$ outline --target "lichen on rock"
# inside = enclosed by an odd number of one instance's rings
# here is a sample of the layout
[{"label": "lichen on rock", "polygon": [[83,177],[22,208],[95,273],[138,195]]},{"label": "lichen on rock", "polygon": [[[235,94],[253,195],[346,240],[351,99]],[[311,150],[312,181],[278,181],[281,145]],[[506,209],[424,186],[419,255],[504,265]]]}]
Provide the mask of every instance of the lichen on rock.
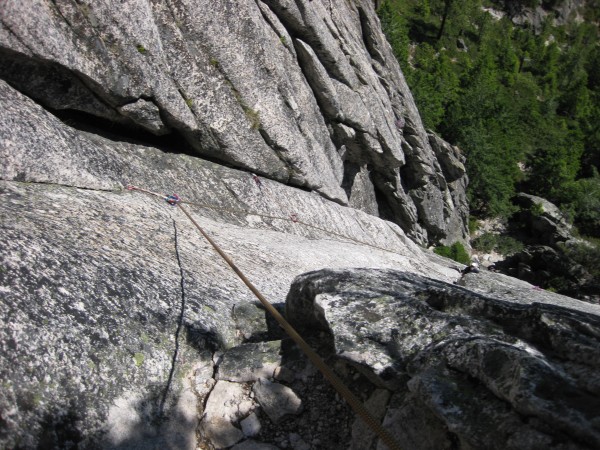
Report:
[{"label": "lichen on rock", "polygon": [[[395,434],[406,448],[514,448],[537,440],[550,448],[582,448],[597,446],[596,400],[585,393],[598,392],[595,306],[532,290],[532,285],[495,274],[459,275],[460,265],[423,250],[419,245],[465,239],[467,180],[460,151],[425,131],[403,76],[380,29],[372,1],[336,2],[317,0],[128,1],[38,1],[5,1],[0,7],[0,197],[0,315],[6,325],[0,331],[0,448],[290,448],[348,448],[353,433],[364,438],[364,447],[377,445],[376,439],[357,424],[349,408],[257,305],[254,297],[217,256],[180,209],[160,198],[177,193],[190,213],[280,311],[295,276],[321,269],[345,269],[300,277],[288,298],[287,313],[300,328],[310,325],[323,331],[306,337],[388,426],[409,423]],[[412,275],[378,271],[396,269]]]},{"label": "lichen on rock", "polygon": [[[335,354],[368,375],[374,383],[395,393],[383,422],[402,446],[413,448],[453,448],[458,441],[460,448],[537,448],[541,441],[548,448],[595,448],[600,442],[600,431],[598,427],[600,380],[596,375],[600,362],[599,343],[600,311],[590,307],[591,315],[553,305],[552,299],[532,292],[524,305],[514,304],[508,293],[494,298],[479,295],[455,286],[396,271],[348,270],[334,271],[324,270],[303,275],[295,280],[287,299],[287,311],[292,322],[307,329],[322,329],[331,334]],[[407,429],[404,419],[406,409],[411,409],[421,434],[434,436],[445,430],[435,444],[425,439],[417,442],[411,429]]]}]

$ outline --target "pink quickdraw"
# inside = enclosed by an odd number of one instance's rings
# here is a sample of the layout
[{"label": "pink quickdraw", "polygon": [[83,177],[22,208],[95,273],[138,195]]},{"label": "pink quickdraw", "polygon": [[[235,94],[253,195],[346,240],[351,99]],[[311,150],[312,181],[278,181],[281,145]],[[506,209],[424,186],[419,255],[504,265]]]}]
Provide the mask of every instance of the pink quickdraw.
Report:
[{"label": "pink quickdraw", "polygon": [[296,213],[292,213],[290,216],[290,220],[291,218],[292,222],[297,223],[298,221],[298,217]]}]

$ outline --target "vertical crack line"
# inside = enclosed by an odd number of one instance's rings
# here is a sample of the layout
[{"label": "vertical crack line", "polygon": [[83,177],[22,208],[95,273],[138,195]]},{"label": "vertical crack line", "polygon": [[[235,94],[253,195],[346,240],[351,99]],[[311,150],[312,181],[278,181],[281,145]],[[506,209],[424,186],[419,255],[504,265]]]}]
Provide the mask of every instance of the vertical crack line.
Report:
[{"label": "vertical crack line", "polygon": [[176,259],[178,264],[180,275],[181,306],[177,324],[177,328],[175,334],[175,348],[172,359],[170,372],[168,378],[162,397],[159,408],[159,417],[163,417],[164,413],[164,408],[169,390],[171,386],[173,377],[175,371],[179,349],[179,338],[183,322],[186,302],[185,289],[185,278],[179,251],[178,234],[178,230],[176,225],[176,221],[172,218],[174,231],[174,243]]}]

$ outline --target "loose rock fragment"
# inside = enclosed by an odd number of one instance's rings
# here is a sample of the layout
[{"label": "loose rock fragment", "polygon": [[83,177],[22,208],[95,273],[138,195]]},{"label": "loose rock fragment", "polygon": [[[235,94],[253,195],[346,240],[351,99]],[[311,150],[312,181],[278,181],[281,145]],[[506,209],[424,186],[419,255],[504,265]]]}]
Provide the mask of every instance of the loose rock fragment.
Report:
[{"label": "loose rock fragment", "polygon": [[257,381],[260,378],[269,378],[273,377],[274,371],[281,363],[281,357],[279,354],[281,346],[281,341],[274,341],[270,342],[264,342],[245,344],[233,348],[224,354],[220,364],[217,379],[239,382]]},{"label": "loose rock fragment", "polygon": [[285,416],[291,414],[297,414],[301,411],[302,405],[301,399],[290,388],[280,384],[271,382],[265,379],[260,379],[253,388],[256,398],[265,412],[273,422],[277,423]]}]

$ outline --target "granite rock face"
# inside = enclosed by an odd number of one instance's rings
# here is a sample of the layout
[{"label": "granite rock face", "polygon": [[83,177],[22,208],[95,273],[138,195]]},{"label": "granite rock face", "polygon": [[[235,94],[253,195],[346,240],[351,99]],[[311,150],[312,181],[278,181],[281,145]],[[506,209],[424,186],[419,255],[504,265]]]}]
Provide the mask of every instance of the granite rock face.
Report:
[{"label": "granite rock face", "polygon": [[522,193],[515,195],[514,201],[519,207],[519,211],[510,219],[509,226],[516,237],[525,244],[526,248],[495,263],[495,269],[519,278],[543,288],[552,288],[561,294],[598,304],[600,300],[600,283],[571,255],[578,252],[595,252],[588,242],[575,237],[573,228],[564,215],[554,204],[543,198]]},{"label": "granite rock face", "polygon": [[468,183],[468,178],[464,164],[466,158],[461,153],[458,147],[452,146],[433,133],[429,133],[428,135],[431,146],[440,164],[444,178],[448,188],[445,200],[442,216],[447,222],[447,231],[444,238],[441,242],[448,245],[458,241],[461,242],[468,242],[469,238],[468,222],[469,218],[469,209],[466,194]]},{"label": "granite rock face", "polygon": [[[162,193],[176,192],[189,203],[183,204],[272,302],[282,303],[295,276],[317,269],[359,267],[392,268],[430,277],[419,282],[424,290],[459,280],[461,266],[422,250],[395,224],[284,184],[196,158],[109,138],[71,127],[7,84],[0,81],[0,145],[2,161],[0,260],[0,312],[7,325],[0,332],[0,414],[0,445],[9,448],[183,448],[240,446],[318,448],[348,448],[353,431],[375,445],[376,439],[364,433],[345,404],[283,340],[279,353],[276,345],[282,337],[268,322],[250,294],[217,257],[181,212],[155,196],[124,189],[130,183]],[[389,423],[413,423],[416,430],[429,423],[428,436],[406,434],[404,442],[425,442],[431,448],[439,448],[459,434],[468,442],[475,443],[472,430],[459,431],[473,411],[457,396],[458,418],[437,404],[427,408],[412,399],[431,400],[419,391],[440,387],[422,375],[422,384],[402,385],[396,377],[400,370],[391,355],[370,348],[366,359],[361,352],[345,351],[342,359],[352,363],[336,367],[354,387],[358,382],[366,403]],[[589,315],[598,314],[596,306],[536,290],[529,284],[497,274],[468,274],[459,281],[468,291],[486,292],[486,296],[518,303],[555,303]],[[274,379],[263,383],[288,394],[295,409],[285,417],[269,416],[270,401],[263,408],[252,387],[272,373]],[[587,390],[596,390],[595,374],[588,374],[593,354],[581,366],[573,365],[583,375],[568,386],[588,380]],[[587,427],[587,412],[581,418],[582,448],[593,447],[595,436]],[[557,429],[569,439],[571,423],[551,418]],[[577,405],[565,404],[566,418],[577,412]],[[410,332],[402,345],[410,349],[416,344]],[[570,345],[571,334],[555,339],[560,345]],[[445,171],[460,170],[460,165],[448,161]],[[242,368],[243,354],[257,354]],[[472,360],[454,363],[466,371]],[[327,337],[318,337],[317,346],[330,342]],[[357,331],[359,338],[370,331],[364,326]],[[231,413],[224,410],[222,399],[226,397]],[[393,293],[403,286],[395,284],[388,289]]]},{"label": "granite rock face", "polygon": [[525,234],[524,239],[533,244],[549,245],[555,247],[560,243],[564,243],[575,239],[572,233],[574,228],[568,222],[566,218],[556,205],[543,198],[523,193],[519,193],[515,197],[514,201],[520,208],[516,221],[523,224]]},{"label": "granite rock face", "polygon": [[[590,449],[600,446],[600,379],[597,374],[600,366],[600,310],[591,308],[593,314],[586,314],[558,306],[562,298],[534,291],[520,304],[513,303],[510,294],[501,295],[502,300],[477,294],[459,287],[396,271],[358,270],[325,270],[302,275],[296,279],[287,298],[288,318],[298,326],[326,331],[331,334],[335,353],[342,359],[370,376],[373,382],[392,393],[383,423],[395,436],[401,448],[422,449],[444,448],[529,449],[539,448]],[[380,403],[387,404],[385,396]]]},{"label": "granite rock face", "polygon": [[[383,36],[371,1],[279,0],[208,1],[168,0],[87,1],[11,0],[0,4],[0,227],[0,315],[5,325],[0,331],[0,448],[162,449],[233,448],[347,448],[352,435],[364,437],[365,446],[376,445],[345,404],[265,316],[265,311],[201,237],[180,208],[167,204],[163,197],[177,192],[185,202],[181,204],[233,259],[249,278],[280,310],[295,276],[319,269],[393,269],[428,277],[428,281],[407,274],[407,281],[389,289],[411,297],[411,283],[426,291],[460,281],[466,299],[480,291],[518,305],[537,301],[571,307],[573,316],[598,314],[595,306],[535,291],[526,283],[496,274],[460,277],[460,265],[427,252],[416,244],[465,239],[466,205],[464,190],[467,181],[460,153],[423,128],[408,88]],[[472,430],[453,415],[452,403],[436,404],[426,392],[443,382],[427,358],[413,361],[405,376],[392,355],[376,347],[366,356],[347,349],[339,359],[327,333],[311,340],[376,413],[390,423],[430,424],[426,437],[407,434],[404,438],[439,448],[457,435],[476,448]],[[564,420],[537,413],[545,392],[515,400],[515,412],[531,407],[534,432],[556,437],[539,424],[556,425],[557,442],[570,442],[572,421],[580,420],[581,446],[596,444],[593,401],[585,412],[560,397]],[[597,381],[588,369],[597,361],[584,344],[569,353],[585,361],[579,365],[550,361],[573,378],[563,382],[577,393],[584,378],[588,391],[597,392]],[[452,361],[451,369],[478,378],[477,348],[446,346],[436,353],[436,361]],[[401,346],[424,356],[411,334]],[[596,325],[578,319],[562,329],[578,323],[587,337]],[[571,333],[551,341],[571,351]],[[533,363],[515,350],[515,360],[529,371]],[[455,402],[468,420],[472,412],[459,397]],[[345,341],[370,333],[367,322]],[[329,330],[327,319],[307,318]],[[510,408],[493,403],[499,409],[515,420]],[[283,398],[288,408],[283,416],[277,402]],[[511,340],[494,331],[493,338]]]},{"label": "granite rock face", "polygon": [[[433,262],[397,225],[286,185],[200,159],[125,142],[74,129],[4,82],[0,82],[0,145],[2,161],[0,260],[1,314],[7,325],[1,332],[1,447],[60,448],[77,445],[82,448],[146,448],[153,445],[169,448],[195,448],[198,412],[216,385],[220,353],[250,340],[270,338],[264,314],[248,313],[256,300],[214,254],[181,212],[152,195],[124,189],[130,183],[162,193],[176,192],[190,203],[185,206],[215,238],[270,300],[281,304],[295,275],[323,267],[398,267],[452,281],[459,275],[452,265]],[[238,423],[223,424],[235,436]]]},{"label": "granite rock face", "polygon": [[466,185],[466,176],[447,180],[443,158],[430,142],[399,67],[383,35],[371,0],[333,3],[325,0],[258,0],[190,1],[130,0],[116,7],[109,1],[36,0],[32,2],[6,1],[0,9],[0,77],[64,119],[79,126],[151,140],[158,136],[172,150],[196,154],[291,185],[315,191],[329,199],[396,222],[414,240],[422,244],[465,238],[455,228],[464,228],[465,205],[457,201],[456,188]]}]

